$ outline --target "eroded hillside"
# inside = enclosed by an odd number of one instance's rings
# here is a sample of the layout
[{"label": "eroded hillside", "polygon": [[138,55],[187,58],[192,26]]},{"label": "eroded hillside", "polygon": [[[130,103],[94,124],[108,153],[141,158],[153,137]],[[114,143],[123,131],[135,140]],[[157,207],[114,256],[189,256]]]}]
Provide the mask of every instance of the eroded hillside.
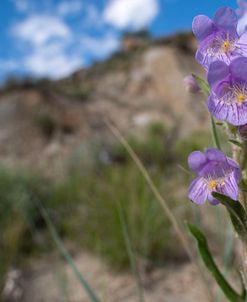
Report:
[{"label": "eroded hillside", "polygon": [[122,131],[130,133],[140,132],[143,127],[151,122],[157,121],[163,123],[168,127],[175,128],[178,133],[183,136],[198,128],[204,128],[207,121],[207,113],[201,103],[202,95],[191,96],[183,88],[183,77],[191,72],[198,73],[202,72],[198,64],[194,61],[195,42],[191,34],[181,34],[176,36],[150,42],[144,45],[116,53],[109,60],[96,64],[88,69],[78,71],[69,78],[56,82],[39,82],[35,84],[10,86],[3,90],[0,95],[0,154],[2,162],[51,170],[61,168],[61,160],[80,145],[92,140],[104,141],[108,135],[104,120],[109,119],[115,123]]}]

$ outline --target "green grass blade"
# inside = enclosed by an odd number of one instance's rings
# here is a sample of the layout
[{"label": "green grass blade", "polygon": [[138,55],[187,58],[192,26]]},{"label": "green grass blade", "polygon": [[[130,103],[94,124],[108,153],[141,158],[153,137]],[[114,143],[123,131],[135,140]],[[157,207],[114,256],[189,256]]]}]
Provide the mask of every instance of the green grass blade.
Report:
[{"label": "green grass blade", "polygon": [[205,237],[201,231],[195,226],[191,224],[187,224],[190,232],[196,240],[200,254],[204,263],[207,268],[211,273],[219,286],[229,301],[234,302],[243,302],[242,296],[237,293],[231,286],[224,277],[219,270],[213,259],[208,247],[207,241]]},{"label": "green grass blade", "polygon": [[134,277],[135,277],[138,293],[139,300],[140,302],[144,302],[143,287],[142,289],[141,279],[138,271],[136,262],[135,258],[131,244],[130,237],[128,232],[127,225],[125,220],[124,213],[121,203],[118,200],[117,203],[117,207],[119,218],[121,225],[126,248],[131,266],[132,272]]},{"label": "green grass blade", "polygon": [[73,259],[68,252],[58,234],[46,210],[40,203],[38,207],[41,214],[45,222],[53,240],[61,254],[64,258],[72,270],[82,286],[88,295],[88,296],[92,302],[100,302],[96,295],[85,279],[81,272],[77,269],[76,265]]}]

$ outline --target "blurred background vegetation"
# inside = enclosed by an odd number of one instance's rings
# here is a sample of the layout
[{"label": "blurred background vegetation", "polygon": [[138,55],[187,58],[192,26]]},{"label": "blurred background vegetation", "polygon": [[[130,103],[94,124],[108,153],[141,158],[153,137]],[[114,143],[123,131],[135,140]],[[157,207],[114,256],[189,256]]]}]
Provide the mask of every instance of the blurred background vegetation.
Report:
[{"label": "blurred background vegetation", "polygon": [[[231,226],[227,225],[225,218],[226,213],[219,207],[213,207],[206,204],[203,209],[192,204],[187,198],[187,188],[194,175],[188,170],[187,161],[188,154],[194,150],[202,150],[213,145],[209,128],[209,120],[204,98],[201,93],[194,95],[187,93],[182,84],[184,76],[192,72],[202,75],[203,71],[194,60],[196,43],[191,33],[183,32],[167,37],[153,38],[149,31],[122,32],[120,47],[108,59],[96,62],[87,68],[82,68],[61,79],[56,79],[10,76],[0,90],[0,283],[1,301],[45,302],[50,301],[88,301],[86,295],[79,291],[80,286],[66,270],[67,266],[60,256],[40,209],[44,206],[59,237],[76,262],[77,267],[88,279],[103,301],[114,302],[137,301],[133,270],[133,258],[145,293],[146,301],[195,301],[208,302],[203,279],[194,271],[174,228],[126,148],[115,138],[104,122],[109,121],[119,129],[144,166],[175,217],[185,236],[187,236],[184,222],[189,221],[203,228],[212,242],[212,248],[216,255],[223,254],[224,261],[219,264],[228,272],[234,269],[237,251]],[[216,302],[224,301],[217,291],[210,284]],[[224,151],[229,152],[230,146],[225,144]],[[56,286],[58,292],[52,292]]]},{"label": "blurred background vegetation", "polygon": [[[101,258],[108,263],[113,271],[130,270],[130,263],[117,206],[117,202],[122,205],[132,247],[138,261],[145,267],[161,267],[170,262],[184,262],[187,258],[181,245],[174,237],[176,236],[171,225],[137,167],[130,157],[124,146],[112,140],[103,146],[92,143],[77,149],[67,162],[66,175],[63,179],[53,179],[23,170],[4,167],[0,167],[1,229],[1,247],[0,251],[1,265],[0,284],[3,289],[7,270],[12,266],[25,267],[28,259],[43,254],[49,253],[54,247],[44,221],[38,209],[40,203],[46,208],[59,235],[64,242],[73,242],[79,250],[83,249]],[[193,176],[187,169],[187,156],[191,151],[205,148],[211,141],[210,134],[205,132],[195,132],[181,140],[172,140],[171,133],[162,123],[155,122],[148,125],[142,138],[130,135],[128,142],[146,167],[158,189],[165,198],[177,219],[181,223],[187,220],[202,224],[200,211],[190,205],[186,198],[187,185]],[[224,223],[221,228],[213,235],[215,239],[225,240]],[[209,226],[208,233],[213,232]]]}]

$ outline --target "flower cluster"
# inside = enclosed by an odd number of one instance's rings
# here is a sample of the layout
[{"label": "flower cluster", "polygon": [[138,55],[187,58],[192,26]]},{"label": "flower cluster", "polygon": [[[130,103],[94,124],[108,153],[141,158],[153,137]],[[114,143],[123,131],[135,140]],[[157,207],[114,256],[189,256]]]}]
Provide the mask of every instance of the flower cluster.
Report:
[{"label": "flower cluster", "polygon": [[218,10],[215,15],[213,21],[206,16],[200,15],[194,18],[192,26],[192,29],[199,43],[198,49],[196,55],[197,61],[201,64],[207,69],[212,62],[219,60],[227,63],[228,65],[234,58],[247,55],[247,36],[245,31],[240,36],[237,31],[238,21],[236,13],[232,9],[227,7],[223,7]]},{"label": "flower cluster", "polygon": [[[216,119],[227,123],[239,128],[239,134],[246,134],[247,118],[247,26],[243,23],[244,17],[247,13],[247,3],[242,0],[239,0],[240,8],[237,12],[228,7],[224,7],[219,9],[212,20],[206,16],[200,15],[194,18],[192,28],[194,34],[198,41],[198,49],[196,53],[196,60],[205,68],[207,75],[207,80],[210,87],[210,91],[208,99],[208,110]],[[218,192],[228,196],[234,200],[238,200],[238,184],[241,178],[241,171],[238,163],[227,157],[220,151],[216,149],[209,149],[204,153],[197,151],[193,152],[189,157],[188,162],[192,171],[199,175],[192,183],[189,189],[188,195],[191,200],[198,204],[202,204],[207,200],[212,204],[219,203],[212,196],[212,192]]]},{"label": "flower cluster", "polygon": [[240,36],[237,30],[238,26],[238,21],[237,14],[231,8],[223,7],[218,10],[215,15],[213,21],[204,15],[200,15],[194,18],[192,26],[193,31],[199,43],[196,58],[199,63],[206,69],[208,81],[211,87],[211,93],[208,102],[208,108],[210,113],[220,120],[226,121],[237,126],[247,124],[247,35],[247,31],[243,31]]},{"label": "flower cluster", "polygon": [[237,201],[238,195],[238,183],[241,178],[241,171],[239,165],[233,160],[225,156],[224,153],[216,149],[209,149],[204,153],[199,151],[195,151],[191,153],[188,160],[191,170],[197,173],[198,177],[194,180],[190,186],[188,195],[190,199],[194,202],[198,204],[202,204],[208,199],[209,202],[214,205],[218,204],[218,201],[212,197],[212,192],[216,191],[228,196]]},{"label": "flower cluster", "polygon": [[[243,246],[242,260],[243,280],[247,280],[247,257],[246,252],[247,242],[247,143],[247,0],[238,0],[239,8],[236,12],[227,6],[219,9],[212,20],[206,16],[200,15],[194,18],[192,27],[194,34],[198,41],[198,49],[196,53],[196,60],[205,68],[207,82],[195,75],[184,78],[185,89],[192,93],[202,92],[208,96],[208,110],[210,114],[213,140],[217,148],[208,148],[205,152],[197,151],[192,152],[188,158],[189,168],[197,175],[190,185],[188,191],[188,196],[191,201],[199,205],[203,204],[207,201],[212,205],[222,204],[229,213],[234,228]],[[247,301],[247,288],[244,284],[242,293],[235,291],[218,269],[208,248],[206,236],[193,224],[188,224],[189,231],[197,241],[200,254],[204,263],[224,293],[227,301]],[[234,160],[224,154],[221,150],[221,141],[223,137],[218,136],[219,128],[224,129],[232,148],[232,156]]]}]

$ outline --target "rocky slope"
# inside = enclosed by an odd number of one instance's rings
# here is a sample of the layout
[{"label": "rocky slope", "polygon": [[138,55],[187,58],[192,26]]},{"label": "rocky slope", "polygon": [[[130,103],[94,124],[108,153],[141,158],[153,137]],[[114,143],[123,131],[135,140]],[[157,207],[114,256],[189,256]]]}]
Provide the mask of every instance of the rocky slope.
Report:
[{"label": "rocky slope", "polygon": [[177,124],[181,135],[185,135],[192,130],[204,128],[207,122],[207,113],[201,103],[202,95],[192,96],[185,92],[183,85],[183,77],[189,73],[194,72],[201,75],[202,71],[194,59],[195,41],[190,34],[181,34],[173,37],[158,40],[127,50],[123,50],[104,62],[98,63],[88,69],[78,71],[70,77],[64,80],[56,82],[39,82],[35,84],[10,86],[0,92],[0,158],[2,162],[11,164],[51,170],[61,164],[61,160],[82,143],[96,139],[104,140],[107,130],[104,123],[104,119],[110,119],[123,131],[132,133],[141,129],[150,122],[157,121],[164,123],[170,128]]}]

